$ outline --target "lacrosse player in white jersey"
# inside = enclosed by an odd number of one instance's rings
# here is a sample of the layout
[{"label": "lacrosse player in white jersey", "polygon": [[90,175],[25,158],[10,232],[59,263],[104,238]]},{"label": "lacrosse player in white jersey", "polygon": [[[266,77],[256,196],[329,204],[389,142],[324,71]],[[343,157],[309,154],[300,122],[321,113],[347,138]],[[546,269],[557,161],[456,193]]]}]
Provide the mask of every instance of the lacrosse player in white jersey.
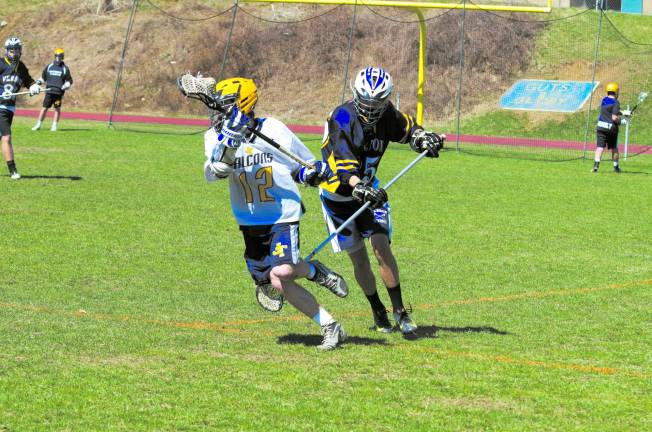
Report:
[{"label": "lacrosse player in white jersey", "polygon": [[[313,295],[295,281],[304,277],[326,288],[341,298],[348,294],[348,288],[343,278],[318,261],[305,262],[299,256],[299,221],[304,211],[297,183],[315,187],[332,175],[326,163],[318,162],[301,141],[281,122],[273,118],[255,118],[253,110],[257,100],[257,87],[252,80],[244,78],[228,78],[216,84],[213,97],[227,114],[215,112],[212,117],[212,126],[204,135],[206,161],[204,165],[205,178],[209,182],[228,178],[232,211],[243,235],[245,246],[244,257],[249,271],[257,287],[270,285],[298,310],[320,325],[323,341],[319,348],[327,351],[337,347],[348,337],[340,324],[318,303]],[[247,127],[255,129],[314,167],[307,168],[252,133]]]}]

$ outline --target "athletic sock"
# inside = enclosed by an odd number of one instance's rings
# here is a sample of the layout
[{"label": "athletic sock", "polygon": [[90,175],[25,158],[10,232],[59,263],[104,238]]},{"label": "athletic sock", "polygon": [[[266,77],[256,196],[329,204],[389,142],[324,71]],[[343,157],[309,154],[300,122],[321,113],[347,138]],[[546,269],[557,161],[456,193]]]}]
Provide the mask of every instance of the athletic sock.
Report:
[{"label": "athletic sock", "polygon": [[394,311],[403,310],[404,308],[402,297],[400,284],[393,288],[387,288],[388,293],[390,297]]},{"label": "athletic sock", "polygon": [[316,276],[316,267],[311,263],[307,263],[309,271],[308,276],[307,274],[307,279],[313,282]]},{"label": "athletic sock", "polygon": [[10,160],[12,161],[7,161],[7,166],[10,173],[11,174],[17,172],[16,166],[14,160]]},{"label": "athletic sock", "polygon": [[319,308],[317,312],[312,318],[317,324],[321,326],[325,325],[330,324],[335,321],[333,317],[321,306],[319,306]]},{"label": "athletic sock", "polygon": [[377,291],[373,293],[375,294],[370,295],[366,295],[367,298],[371,306],[372,310],[378,311],[385,310],[385,306],[380,299],[378,295]]}]

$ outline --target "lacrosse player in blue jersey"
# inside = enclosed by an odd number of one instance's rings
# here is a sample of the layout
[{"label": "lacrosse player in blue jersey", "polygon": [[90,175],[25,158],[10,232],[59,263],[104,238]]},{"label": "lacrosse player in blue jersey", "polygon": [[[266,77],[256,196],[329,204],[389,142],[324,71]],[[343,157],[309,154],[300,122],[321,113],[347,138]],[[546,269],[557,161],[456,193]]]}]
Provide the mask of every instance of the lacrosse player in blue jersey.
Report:
[{"label": "lacrosse player in blue jersey", "polygon": [[[244,238],[245,248],[244,257],[249,271],[258,288],[271,286],[286,298],[297,309],[320,325],[323,341],[319,348],[327,351],[338,347],[347,337],[342,327],[316,300],[313,295],[296,282],[297,279],[306,278],[326,288],[341,298],[348,294],[348,288],[342,277],[317,261],[304,262],[299,256],[299,222],[304,210],[296,183],[315,186],[332,175],[327,165],[316,160],[302,142],[281,122],[273,118],[255,118],[253,110],[257,100],[257,88],[252,80],[243,78],[230,78],[215,84],[214,97],[227,114],[215,113],[212,118],[213,126],[205,134],[205,154],[207,159],[204,166],[205,179],[210,183],[223,178],[229,180],[231,208]],[[305,161],[314,163],[314,168],[307,168],[253,134],[247,129],[248,125],[275,141],[287,150]]]},{"label": "lacrosse player in blue jersey", "polygon": [[348,227],[332,240],[332,246],[336,252],[346,250],[352,262],[356,279],[370,303],[374,321],[373,330],[389,334],[394,328],[388,318],[388,312],[377,294],[375,277],[371,267],[364,239],[368,238],[380,268],[380,276],[387,289],[393,308],[393,315],[396,325],[405,336],[414,336],[417,327],[403,304],[398,266],[390,247],[391,237],[391,220],[387,192],[379,186],[376,171],[390,141],[409,144],[414,151],[421,153],[427,150],[428,157],[437,157],[445,136],[427,132],[409,116],[395,109],[389,99],[393,86],[391,76],[382,69],[369,67],[358,72],[352,86],[353,100],[336,107],[327,120],[322,149],[322,156],[333,172],[333,176],[321,185],[320,192],[324,214],[329,231],[333,232],[367,201],[372,205]]}]

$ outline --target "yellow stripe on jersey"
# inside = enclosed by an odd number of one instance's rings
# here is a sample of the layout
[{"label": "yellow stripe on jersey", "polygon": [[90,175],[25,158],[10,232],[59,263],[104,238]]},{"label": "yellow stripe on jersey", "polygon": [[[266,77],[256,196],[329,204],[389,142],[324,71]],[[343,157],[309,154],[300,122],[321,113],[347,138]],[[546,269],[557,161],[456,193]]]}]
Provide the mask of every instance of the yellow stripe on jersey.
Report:
[{"label": "yellow stripe on jersey", "polygon": [[414,121],[412,117],[404,113],[400,113],[406,118],[406,123],[405,134],[399,142],[401,143],[405,143],[410,134],[410,132],[414,124]]},{"label": "yellow stripe on jersey", "polygon": [[341,159],[343,160],[337,160],[336,163],[338,165],[344,164],[351,165],[359,165],[359,162],[356,160],[347,160]]},{"label": "yellow stripe on jersey", "polygon": [[337,165],[337,170],[356,171],[357,171],[357,167],[354,165]]},{"label": "yellow stripe on jersey", "polygon": [[[335,193],[339,186],[340,186],[340,182],[336,174],[329,178],[328,180],[321,183],[320,187],[330,192]],[[333,152],[332,151],[327,160],[329,166],[332,172],[336,173],[336,165]]]},{"label": "yellow stripe on jersey", "polygon": [[321,148],[322,149],[327,146],[330,140],[330,136],[327,136],[326,140],[322,143]]}]

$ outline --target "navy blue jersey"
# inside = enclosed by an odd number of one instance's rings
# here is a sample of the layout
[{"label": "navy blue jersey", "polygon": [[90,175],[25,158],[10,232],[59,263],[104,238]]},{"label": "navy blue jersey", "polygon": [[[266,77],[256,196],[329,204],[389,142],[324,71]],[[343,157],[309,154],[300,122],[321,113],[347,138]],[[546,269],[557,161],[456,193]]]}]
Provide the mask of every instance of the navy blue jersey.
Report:
[{"label": "navy blue jersey", "polygon": [[612,115],[620,115],[620,104],[618,100],[612,97],[607,96],[602,99],[600,112],[598,120],[597,129],[599,131],[618,134],[618,124],[613,121]]},{"label": "navy blue jersey", "polygon": [[45,67],[42,73],[42,78],[45,83],[47,88],[52,89],[47,91],[47,93],[55,95],[63,95],[65,91],[61,89],[63,83],[67,81],[72,85],[73,82],[70,70],[63,61],[59,65],[52,63]]},{"label": "navy blue jersey", "polygon": [[4,95],[17,92],[23,87],[29,87],[34,83],[34,79],[30,75],[28,69],[22,61],[18,61],[18,63],[12,63],[4,56],[0,62],[0,109],[3,109],[14,112],[15,108],[16,96],[6,96]]},{"label": "navy blue jersey", "polygon": [[322,188],[329,192],[347,197],[351,197],[352,189],[348,183],[350,178],[354,175],[364,180],[374,180],[381,159],[387,148],[390,141],[401,143],[409,142],[413,132],[420,127],[411,116],[401,113],[390,103],[375,127],[365,130],[363,123],[358,119],[352,100],[337,107],[327,120],[327,129],[324,142],[321,149],[323,160],[327,162],[334,174],[328,181],[321,184]]}]

